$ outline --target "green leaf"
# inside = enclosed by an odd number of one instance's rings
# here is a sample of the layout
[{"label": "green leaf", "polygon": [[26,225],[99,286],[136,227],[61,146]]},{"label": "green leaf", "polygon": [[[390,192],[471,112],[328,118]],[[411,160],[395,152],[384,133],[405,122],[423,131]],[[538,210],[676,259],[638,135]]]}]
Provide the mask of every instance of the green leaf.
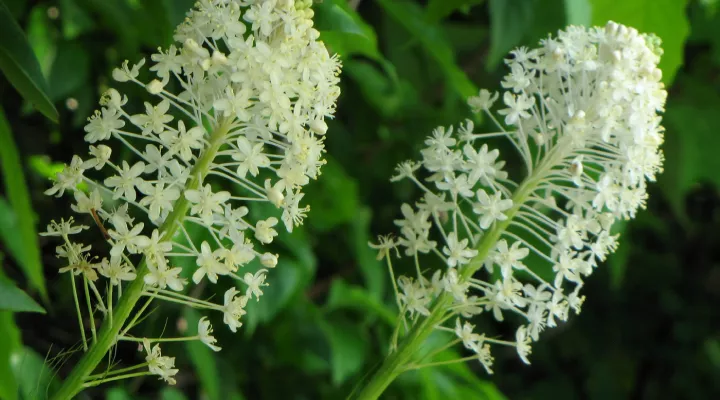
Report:
[{"label": "green leaf", "polygon": [[116,387],[107,391],[105,399],[108,400],[131,400],[132,398],[125,388],[121,387]]},{"label": "green leaf", "polygon": [[372,214],[369,208],[365,207],[359,209],[353,220],[349,236],[356,261],[359,266],[369,292],[375,299],[380,299],[385,292],[385,288],[386,276],[388,272],[384,262],[378,261],[376,257],[377,252],[371,248],[368,243],[375,240],[369,234]]},{"label": "green leaf", "polygon": [[9,202],[17,218],[18,226],[17,234],[22,240],[22,259],[17,261],[33,287],[39,291],[44,300],[47,296],[35,224],[35,218],[32,208],[31,201],[18,151],[4,113],[0,107],[0,167],[5,184],[5,188]]},{"label": "green leaf", "polygon": [[364,363],[368,345],[367,339],[361,330],[355,325],[346,320],[337,318],[338,319],[325,320],[320,322],[321,328],[325,334],[330,346],[331,354],[331,374],[333,384],[337,386],[343,383],[354,374],[358,372]]},{"label": "green leaf", "polygon": [[631,244],[628,236],[626,236],[628,221],[624,220],[619,220],[614,223],[612,227],[612,234],[620,234],[620,238],[618,246],[615,252],[609,255],[607,262],[610,269],[611,288],[616,290],[620,288],[624,279],[630,255],[630,248]]},{"label": "green leaf", "polygon": [[533,1],[529,0],[490,0],[489,3],[491,34],[490,35],[490,50],[487,59],[487,68],[491,70],[496,68],[509,51],[519,44],[533,22]]},{"label": "green leaf", "polygon": [[11,363],[11,358],[14,353],[22,347],[20,336],[20,332],[13,319],[13,313],[6,311],[0,311],[0,339],[0,378],[0,398],[7,400],[14,400],[18,399],[18,394],[19,386],[12,372]]},{"label": "green leaf", "polygon": [[88,77],[90,66],[90,59],[88,53],[77,42],[65,41],[57,44],[57,55],[52,65],[50,75],[50,85],[49,96],[56,101],[67,97],[79,89],[88,81]]},{"label": "green leaf", "polygon": [[162,390],[160,397],[161,400],[187,400],[187,399],[183,393],[177,389],[169,387],[167,387]]},{"label": "green leaf", "polygon": [[343,0],[327,0],[314,6],[315,15],[314,19],[315,27],[321,34],[320,39],[327,45],[331,52],[338,52],[343,58],[357,53],[379,61],[382,57],[378,49],[376,35],[372,27],[365,23],[357,13],[347,6],[347,2]]},{"label": "green leaf", "polygon": [[590,26],[592,21],[592,7],[590,3],[591,0],[564,0],[565,5],[566,21],[568,25],[575,25]]},{"label": "green leaf", "polygon": [[318,230],[323,231],[328,231],[342,224],[352,221],[355,217],[359,204],[357,182],[349,176],[339,162],[327,156],[327,162],[322,171],[322,177],[309,188],[306,196],[308,204],[311,204],[311,209],[308,215],[308,223]]},{"label": "green leaf", "polygon": [[469,12],[470,7],[482,4],[486,0],[430,0],[427,6],[425,14],[428,20],[432,22],[436,22],[441,20],[448,16],[457,10],[461,10],[464,12]]},{"label": "green leaf", "polygon": [[[218,400],[221,398],[220,387],[220,375],[215,360],[213,351],[202,342],[196,340],[194,341],[189,341],[185,343],[188,354],[195,368],[196,375],[199,379],[201,388],[205,395],[197,396],[201,398],[205,396],[211,400]],[[198,322],[201,316],[196,310],[189,308],[184,308],[184,316],[190,328],[189,335],[197,335],[197,330]]]},{"label": "green leaf", "polygon": [[0,239],[5,246],[5,248],[18,264],[23,260],[23,245],[21,237],[15,233],[19,230],[18,225],[17,216],[4,197],[0,197]]},{"label": "green leaf", "polygon": [[673,80],[677,71],[683,63],[685,41],[689,34],[690,28],[686,13],[687,0],[641,0],[627,1],[605,0],[590,0],[592,7],[592,18],[593,24],[603,26],[610,20],[630,26],[642,33],[654,33],[662,39],[662,47],[664,51],[659,66],[663,74],[663,83],[670,84]]},{"label": "green leaf", "polygon": [[60,383],[55,372],[46,364],[45,359],[29,347],[24,347],[14,352],[11,358],[13,373],[18,382],[20,391],[24,399],[44,399],[49,397],[48,394],[53,392],[58,384]]},{"label": "green leaf", "polygon": [[417,4],[404,0],[377,0],[388,15],[413,35],[421,44],[423,48],[438,64],[449,84],[460,97],[465,98],[475,95],[478,91],[476,87],[461,68],[456,64],[452,48],[437,25],[430,23],[424,18],[422,9]]},{"label": "green leaf", "polygon": [[47,85],[41,71],[39,64],[32,51],[25,35],[4,3],[0,2],[0,68],[6,77],[19,93],[49,119],[54,122],[58,122],[58,113],[47,94]]},{"label": "green leaf", "polygon": [[45,313],[44,309],[28,295],[23,291],[15,286],[9,279],[4,278],[0,278],[0,311],[27,312],[32,312]]},{"label": "green leaf", "polygon": [[361,287],[348,284],[343,279],[337,279],[333,281],[325,307],[325,311],[331,311],[343,309],[353,309],[366,314],[375,315],[379,317],[390,326],[394,326],[396,320],[397,314],[380,301],[372,297],[366,290]]},{"label": "green leaf", "polygon": [[685,197],[690,189],[702,182],[710,183],[720,188],[720,159],[717,155],[717,150],[720,146],[720,137],[717,133],[716,113],[720,106],[720,96],[713,87],[700,80],[680,75],[675,86],[684,88],[669,99],[664,117],[664,124],[667,129],[663,150],[665,154],[665,172],[658,177],[660,187],[668,199],[675,213],[681,221],[687,223],[688,219],[685,209]]}]

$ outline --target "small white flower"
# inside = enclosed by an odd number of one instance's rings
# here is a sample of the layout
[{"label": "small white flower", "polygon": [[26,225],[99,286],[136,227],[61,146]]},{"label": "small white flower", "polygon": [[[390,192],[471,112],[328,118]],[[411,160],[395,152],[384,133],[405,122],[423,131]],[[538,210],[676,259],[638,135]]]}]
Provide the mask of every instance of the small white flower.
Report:
[{"label": "small white flower", "polygon": [[524,326],[522,326],[517,329],[516,334],[516,346],[517,352],[519,356],[524,363],[529,365],[530,363],[527,357],[531,354],[531,340],[527,333],[527,328]]},{"label": "small white flower", "polygon": [[265,220],[261,220],[256,223],[255,230],[255,238],[260,242],[268,244],[272,242],[274,237],[277,236],[277,232],[272,228],[278,223],[278,219],[274,217],[271,217]]},{"label": "small white flower", "polygon": [[147,243],[147,237],[139,234],[143,231],[144,223],[139,223],[130,229],[127,226],[124,222],[119,223],[117,219],[112,219],[116,229],[108,229],[108,233],[114,242],[109,254],[113,257],[118,257],[122,255],[126,249],[133,254],[137,253],[141,250],[143,245]]},{"label": "small white flower", "polygon": [[513,203],[511,199],[502,199],[502,193],[498,191],[491,197],[482,189],[477,190],[477,196],[479,203],[475,203],[473,210],[475,213],[480,215],[480,227],[483,229],[487,229],[496,221],[503,221],[507,219],[507,216],[503,213],[512,207]]},{"label": "small white flower", "polygon": [[457,234],[455,232],[451,232],[448,236],[447,241],[447,246],[443,248],[443,253],[448,256],[447,263],[449,267],[455,267],[459,265],[467,264],[474,256],[478,254],[477,250],[467,248],[468,243],[468,239],[466,238],[458,242]]},{"label": "small white flower", "polygon": [[199,215],[202,220],[207,226],[211,226],[213,223],[213,213],[223,214],[223,207],[226,201],[230,199],[231,196],[229,192],[224,191],[213,193],[210,185],[207,184],[199,190],[186,190],[184,194],[185,198],[194,204],[191,208],[190,212],[195,215]]},{"label": "small white flower", "polygon": [[133,202],[136,198],[136,194],[135,187],[143,185],[145,181],[140,177],[144,172],[145,168],[145,164],[141,161],[138,162],[131,167],[129,165],[126,161],[122,161],[122,168],[119,172],[119,175],[113,176],[105,179],[104,184],[109,188],[114,188],[113,193],[113,198],[116,199],[123,197],[129,201]]},{"label": "small white flower", "polygon": [[137,277],[134,268],[130,265],[126,263],[119,257],[111,257],[111,259],[104,258],[100,264],[99,270],[100,274],[108,278],[112,285],[120,285],[121,281],[132,281]]},{"label": "small white flower", "polygon": [[220,351],[222,348],[214,344],[218,341],[212,335],[213,329],[210,323],[207,319],[207,317],[201,317],[198,323],[198,334],[201,341],[210,348],[214,351]]},{"label": "small white flower", "polygon": [[224,315],[224,322],[232,332],[236,332],[238,328],[242,326],[240,318],[247,313],[244,309],[247,304],[248,298],[244,296],[235,297],[239,292],[234,288],[229,288],[224,295],[224,305],[223,309]]},{"label": "small white flower", "polygon": [[473,96],[468,99],[468,103],[473,113],[479,113],[492,107],[492,106],[499,96],[496,92],[492,93],[485,89],[481,89],[478,96]]},{"label": "small white flower", "polygon": [[245,296],[250,300],[254,294],[256,300],[259,300],[260,296],[263,295],[262,286],[269,286],[265,282],[266,274],[267,270],[261,269],[254,274],[246,273],[243,278],[243,282],[248,286]]}]

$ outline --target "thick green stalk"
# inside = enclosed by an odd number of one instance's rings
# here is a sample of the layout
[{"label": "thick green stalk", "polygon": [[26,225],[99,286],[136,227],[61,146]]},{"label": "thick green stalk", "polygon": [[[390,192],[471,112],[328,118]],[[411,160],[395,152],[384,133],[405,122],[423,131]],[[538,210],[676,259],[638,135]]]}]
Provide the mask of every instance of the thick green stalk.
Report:
[{"label": "thick green stalk", "polygon": [[[66,400],[70,399],[83,389],[84,382],[115,343],[119,333],[142,294],[145,285],[143,277],[149,272],[144,257],[137,269],[137,278],[133,281],[115,306],[111,324],[108,320],[103,325],[99,333],[97,340],[76,366],[53,397],[54,400]],[[229,123],[221,123],[218,127],[210,136],[210,142],[208,147],[198,160],[192,171],[186,189],[197,189],[203,178],[207,173],[229,129]],[[172,211],[160,228],[160,234],[167,239],[172,238],[182,222],[188,211],[190,204],[184,197],[180,197],[175,203]]]},{"label": "thick green stalk", "polygon": [[[389,355],[357,394],[350,396],[357,400],[373,400],[378,398],[384,391],[405,369],[412,360],[413,356],[419,353],[419,348],[439,323],[445,319],[448,308],[453,300],[451,295],[445,293],[440,296],[431,309],[431,314],[413,328],[400,344],[396,351]],[[493,228],[483,237],[477,249],[478,253],[461,272],[461,279],[466,280],[481,268],[487,256],[496,245],[502,234],[508,227],[521,206],[535,189],[539,182],[537,172],[526,179],[513,195],[513,206],[506,214],[508,218],[495,224]]]}]

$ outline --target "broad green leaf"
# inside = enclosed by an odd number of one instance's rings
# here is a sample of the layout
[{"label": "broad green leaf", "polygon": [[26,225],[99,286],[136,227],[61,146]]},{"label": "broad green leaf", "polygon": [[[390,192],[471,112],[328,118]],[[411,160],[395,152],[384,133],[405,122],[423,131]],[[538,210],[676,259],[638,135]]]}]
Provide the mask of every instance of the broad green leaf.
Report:
[{"label": "broad green leaf", "polygon": [[377,39],[373,28],[366,24],[356,12],[347,6],[347,2],[343,0],[327,0],[314,6],[315,15],[314,20],[315,26],[321,33],[320,39],[327,45],[331,52],[336,52],[344,57],[354,54],[360,54],[378,60],[382,58],[377,45]]},{"label": "broad green leaf", "polygon": [[15,286],[9,279],[4,278],[0,278],[0,311],[25,312],[32,312],[45,313],[44,309],[28,295],[23,291]]},{"label": "broad green leaf", "polygon": [[162,390],[160,397],[161,400],[187,400],[187,397],[179,390],[175,388],[169,387],[167,387]]},{"label": "broad green leaf", "polygon": [[[374,64],[364,60],[348,60],[344,62],[343,74],[356,82],[359,89],[365,99],[381,116],[390,117],[396,114],[404,104],[405,95],[404,88],[397,80],[394,80],[382,73]],[[391,63],[390,68],[394,68]]]},{"label": "broad green leaf", "polygon": [[12,312],[4,311],[0,311],[0,339],[0,378],[0,399],[13,400],[18,399],[18,394],[19,386],[12,372],[11,363],[11,357],[14,352],[21,348],[20,332],[14,321]]},{"label": "broad green leaf", "polygon": [[575,25],[590,26],[592,19],[592,11],[591,0],[564,0],[565,6],[566,20],[568,25]]},{"label": "broad green leaf", "polygon": [[663,121],[667,130],[663,149],[665,153],[665,172],[658,177],[660,187],[664,192],[676,214],[683,222],[687,222],[687,215],[685,211],[685,196],[692,187],[706,181],[720,188],[720,159],[717,155],[717,150],[720,146],[720,137],[717,133],[716,115],[720,105],[720,96],[712,86],[688,76],[679,75],[677,85],[684,89],[669,99]]},{"label": "broad green leaf", "polygon": [[330,346],[331,356],[331,371],[332,381],[335,386],[340,385],[353,375],[358,372],[364,363],[368,345],[367,339],[361,330],[355,325],[346,320],[337,318],[328,320],[321,321],[320,325],[327,339]]},{"label": "broad green leaf", "polygon": [[404,0],[377,0],[388,15],[413,35],[421,44],[423,48],[438,64],[448,83],[460,97],[465,98],[475,95],[478,91],[476,87],[461,68],[456,63],[452,48],[438,26],[427,21],[423,15],[423,11],[417,4]]},{"label": "broad green leaf", "polygon": [[396,319],[396,313],[391,310],[385,304],[374,298],[362,287],[351,285],[340,279],[333,281],[327,301],[325,305],[325,310],[330,311],[342,309],[353,309],[363,313],[376,315],[390,326],[394,326]]},{"label": "broad green leaf", "polygon": [[[200,383],[200,387],[205,396],[199,395],[200,398],[206,396],[211,400],[217,400],[221,399],[220,386],[220,378],[213,351],[203,343],[199,341],[188,341],[185,344],[189,356],[195,368],[195,371]],[[184,315],[189,327],[189,335],[197,335],[198,322],[201,316],[195,309],[185,307]]]},{"label": "broad green leaf", "polygon": [[18,226],[17,234],[22,240],[22,259],[17,261],[33,287],[39,291],[44,300],[48,297],[42,267],[35,223],[35,218],[32,208],[31,201],[18,151],[4,113],[0,107],[0,167],[8,200],[17,218]]},{"label": "broad green leaf", "polygon": [[77,42],[65,41],[57,44],[57,54],[51,68],[50,76],[49,80],[50,84],[49,96],[56,101],[69,96],[87,82],[90,65],[90,61],[88,53]]},{"label": "broad green leaf", "polygon": [[[272,282],[269,287],[263,289],[264,293],[259,302],[254,299],[249,301],[246,307],[247,313],[243,327],[246,334],[250,335],[260,323],[268,322],[281,310],[285,307],[292,298],[300,291],[304,290],[310,278],[306,273],[300,263],[287,254],[281,254],[277,268],[268,272],[268,282]],[[239,287],[238,290],[244,291],[246,287]],[[251,268],[247,271],[253,271]]]},{"label": "broad green leaf", "polygon": [[473,6],[483,4],[486,0],[430,0],[427,6],[425,13],[428,20],[434,22],[440,21],[457,10],[460,10],[466,12]]},{"label": "broad green leaf", "polygon": [[491,70],[496,68],[509,51],[519,44],[533,21],[533,6],[534,2],[531,0],[489,0],[490,22],[491,33],[490,34],[490,50],[487,59],[487,68]]},{"label": "broad green leaf", "polygon": [[662,39],[662,47],[664,51],[659,66],[663,74],[663,82],[670,84],[673,80],[677,71],[683,63],[685,41],[689,34],[690,28],[686,13],[687,0],[641,0],[627,1],[605,0],[590,0],[592,7],[592,18],[593,24],[603,26],[610,20],[630,26],[642,33],[654,33]]},{"label": "broad green leaf", "polygon": [[359,203],[357,182],[347,174],[340,163],[328,156],[327,162],[322,171],[322,179],[318,179],[307,191],[307,201],[311,206],[307,222],[319,231],[328,231],[342,224],[352,221],[355,217]]},{"label": "broad green leaf", "polygon": [[105,400],[131,400],[132,398],[125,388],[121,387],[116,387],[107,391],[106,395]]},{"label": "broad green leaf", "polygon": [[41,113],[54,122],[58,122],[58,113],[47,94],[47,85],[41,71],[39,64],[32,51],[25,35],[4,3],[0,2],[0,69],[8,80],[23,97],[34,105]]},{"label": "broad green leaf", "polygon": [[59,382],[56,372],[51,369],[46,363],[44,358],[32,349],[28,347],[24,347],[15,351],[11,357],[11,363],[14,375],[18,382],[21,395],[25,400],[34,399],[44,399],[49,397],[48,395],[54,391]]}]

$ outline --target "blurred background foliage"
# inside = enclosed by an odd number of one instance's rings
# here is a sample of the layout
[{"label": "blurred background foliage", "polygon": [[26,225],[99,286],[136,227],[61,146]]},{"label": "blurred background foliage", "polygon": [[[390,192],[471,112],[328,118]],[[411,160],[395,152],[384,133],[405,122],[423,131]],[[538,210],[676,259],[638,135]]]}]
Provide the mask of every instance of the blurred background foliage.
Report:
[{"label": "blurred background foliage", "polygon": [[[220,326],[216,331],[223,351],[216,354],[197,342],[165,347],[181,369],[177,386],[167,389],[149,377],[87,390],[81,398],[132,399],[343,399],[384,356],[395,314],[386,270],[366,244],[378,234],[391,232],[401,202],[411,202],[420,194],[410,185],[387,182],[397,162],[413,157],[433,127],[457,123],[471,116],[464,99],[481,88],[496,89],[505,70],[501,59],[513,46],[530,45],[567,24],[602,25],[610,19],[662,37],[665,51],[661,67],[670,92],[666,114],[666,171],[652,189],[648,209],[625,227],[620,249],[587,284],[587,298],[582,315],[546,333],[532,351],[532,366],[523,366],[511,352],[496,354],[496,375],[488,376],[474,363],[404,374],[386,393],[386,398],[409,399],[720,399],[720,155],[720,13],[714,0],[326,0],[315,3],[316,25],[328,46],[344,60],[343,89],[336,119],[329,125],[327,165],[305,198],[313,207],[304,228],[279,236],[280,265],[269,276],[270,283],[262,302],[251,304],[243,330],[234,336]],[[50,178],[72,154],[85,154],[82,126],[109,84],[110,70],[126,59],[134,61],[171,42],[173,30],[193,0],[0,0],[0,180],[0,399],[44,399],[74,364],[79,339],[69,284],[59,278],[53,242],[36,236],[50,219],[69,215],[69,201],[42,196]],[[199,315],[164,303],[144,323],[145,334],[193,330]],[[129,365],[141,358],[133,350],[122,349],[118,357]],[[212,296],[200,286],[191,294]]]}]

